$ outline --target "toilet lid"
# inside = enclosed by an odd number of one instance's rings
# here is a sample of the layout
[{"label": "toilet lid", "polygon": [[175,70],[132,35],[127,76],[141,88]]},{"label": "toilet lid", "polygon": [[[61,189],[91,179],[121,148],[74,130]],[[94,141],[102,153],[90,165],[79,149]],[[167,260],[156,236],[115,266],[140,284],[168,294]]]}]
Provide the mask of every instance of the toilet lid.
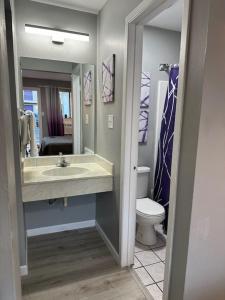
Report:
[{"label": "toilet lid", "polygon": [[142,198],[136,200],[136,207],[137,211],[144,215],[148,215],[157,216],[163,215],[165,212],[165,211],[164,207],[155,201],[152,200],[148,198]]}]

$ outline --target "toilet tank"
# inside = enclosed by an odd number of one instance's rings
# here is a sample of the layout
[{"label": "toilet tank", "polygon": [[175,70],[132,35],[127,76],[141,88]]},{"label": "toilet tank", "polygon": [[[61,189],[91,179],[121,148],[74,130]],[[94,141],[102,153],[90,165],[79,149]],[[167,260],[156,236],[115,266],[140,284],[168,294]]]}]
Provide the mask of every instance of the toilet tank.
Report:
[{"label": "toilet tank", "polygon": [[137,168],[137,191],[136,198],[146,198],[148,195],[148,188],[149,182],[150,168],[148,167],[142,166]]}]

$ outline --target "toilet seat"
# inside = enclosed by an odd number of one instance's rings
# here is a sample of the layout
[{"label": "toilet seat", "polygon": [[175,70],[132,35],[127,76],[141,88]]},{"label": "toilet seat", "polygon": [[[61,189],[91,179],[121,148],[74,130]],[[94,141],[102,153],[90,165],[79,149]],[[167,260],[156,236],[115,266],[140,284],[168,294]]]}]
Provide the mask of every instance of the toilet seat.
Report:
[{"label": "toilet seat", "polygon": [[137,214],[146,218],[155,217],[160,217],[164,215],[165,214],[165,210],[163,206],[155,201],[154,201],[149,198],[141,198],[136,200],[136,210]]}]

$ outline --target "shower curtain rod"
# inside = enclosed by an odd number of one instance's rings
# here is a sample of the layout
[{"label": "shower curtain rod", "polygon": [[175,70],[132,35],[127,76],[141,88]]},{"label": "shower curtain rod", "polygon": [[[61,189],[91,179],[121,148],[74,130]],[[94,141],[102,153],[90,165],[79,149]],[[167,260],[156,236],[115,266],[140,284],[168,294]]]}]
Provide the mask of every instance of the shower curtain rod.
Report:
[{"label": "shower curtain rod", "polygon": [[159,67],[159,71],[162,71],[169,72],[170,68],[173,67],[177,67],[180,65],[176,64],[170,64],[162,63],[164,64],[160,64]]}]

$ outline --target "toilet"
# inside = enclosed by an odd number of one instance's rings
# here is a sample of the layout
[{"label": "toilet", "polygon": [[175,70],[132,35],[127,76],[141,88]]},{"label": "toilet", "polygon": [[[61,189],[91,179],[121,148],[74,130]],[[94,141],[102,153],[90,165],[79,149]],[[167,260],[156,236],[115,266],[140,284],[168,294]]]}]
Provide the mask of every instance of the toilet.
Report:
[{"label": "toilet", "polygon": [[136,219],[137,225],[136,240],[141,243],[145,245],[152,245],[156,244],[157,240],[156,232],[154,226],[164,221],[165,217],[165,210],[163,206],[149,198],[147,198],[149,181],[150,169],[149,167],[138,167],[137,172],[137,179],[136,214]]}]

